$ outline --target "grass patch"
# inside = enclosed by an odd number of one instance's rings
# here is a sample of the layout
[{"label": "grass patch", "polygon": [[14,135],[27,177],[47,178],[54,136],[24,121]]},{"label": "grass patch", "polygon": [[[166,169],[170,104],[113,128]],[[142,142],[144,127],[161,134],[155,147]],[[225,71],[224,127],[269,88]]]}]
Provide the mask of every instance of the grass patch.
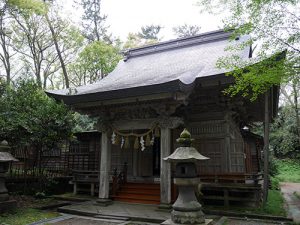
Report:
[{"label": "grass patch", "polygon": [[300,161],[298,160],[284,159],[279,159],[275,161],[278,167],[278,175],[275,177],[281,182],[300,182]]},{"label": "grass patch", "polygon": [[286,212],[284,208],[284,200],[282,195],[280,191],[278,190],[269,190],[268,200],[266,206],[267,207],[260,206],[262,207],[253,207],[239,206],[241,207],[233,206],[229,207],[231,208],[226,208],[222,206],[206,206],[205,208],[213,210],[222,210],[227,211],[225,210],[243,213],[256,214],[266,215],[279,216],[286,216]]},{"label": "grass patch", "polygon": [[3,214],[0,215],[0,224],[3,225],[24,225],[39,221],[45,219],[53,218],[59,216],[59,214],[55,212],[49,212],[28,208],[26,209],[18,209],[15,211],[11,213],[7,213]]},{"label": "grass patch", "polygon": [[267,203],[264,209],[263,207],[262,207],[258,209],[258,213],[259,212],[266,214],[274,215],[279,216],[286,216],[286,212],[284,208],[284,200],[282,195],[280,191],[276,190],[269,190],[268,199]]}]

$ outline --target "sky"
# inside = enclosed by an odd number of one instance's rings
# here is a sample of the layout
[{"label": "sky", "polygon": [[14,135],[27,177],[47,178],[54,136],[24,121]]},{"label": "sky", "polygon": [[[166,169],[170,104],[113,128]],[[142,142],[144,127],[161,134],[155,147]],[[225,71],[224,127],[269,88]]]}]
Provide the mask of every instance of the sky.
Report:
[{"label": "sky", "polygon": [[[161,25],[163,28],[160,33],[160,38],[163,40],[169,40],[175,37],[172,31],[172,27],[185,24],[193,25],[197,25],[201,27],[201,32],[205,32],[220,29],[222,26],[221,16],[211,15],[200,12],[200,7],[196,5],[197,0],[102,0],[102,13],[107,15],[107,22],[106,24],[110,26],[109,31],[114,35],[112,36],[120,37],[122,41],[125,41],[129,32],[137,33],[143,25]],[[66,7],[75,19],[78,18],[80,13],[72,8],[72,0],[66,0]]]}]

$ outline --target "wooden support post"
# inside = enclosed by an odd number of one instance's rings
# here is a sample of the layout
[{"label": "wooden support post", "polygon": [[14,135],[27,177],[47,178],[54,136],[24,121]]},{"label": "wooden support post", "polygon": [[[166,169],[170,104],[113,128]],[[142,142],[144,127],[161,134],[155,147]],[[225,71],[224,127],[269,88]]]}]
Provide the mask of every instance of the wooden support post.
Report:
[{"label": "wooden support post", "polygon": [[101,143],[101,155],[100,164],[99,169],[100,167],[99,180],[99,200],[96,202],[106,205],[110,202],[109,197],[109,179],[110,163],[111,159],[110,155],[111,155],[110,147],[111,145],[109,139],[107,135],[107,132],[103,131],[102,130]]},{"label": "wooden support post", "polygon": [[269,115],[269,91],[267,91],[265,95],[265,103],[264,122],[264,174],[263,193],[263,205],[265,206],[267,202],[268,194],[269,178],[268,180],[269,168],[269,124],[270,120]]},{"label": "wooden support post", "polygon": [[171,204],[171,165],[162,159],[165,157],[169,156],[171,153],[171,129],[169,128],[163,128],[165,127],[161,128],[161,160],[160,181],[160,196],[161,200],[160,200],[162,208]]}]

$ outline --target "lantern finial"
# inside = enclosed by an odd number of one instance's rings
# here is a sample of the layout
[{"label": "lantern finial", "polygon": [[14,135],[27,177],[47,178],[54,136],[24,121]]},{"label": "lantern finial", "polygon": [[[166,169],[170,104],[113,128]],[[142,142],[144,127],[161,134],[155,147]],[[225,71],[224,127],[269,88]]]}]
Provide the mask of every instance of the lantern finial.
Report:
[{"label": "lantern finial", "polygon": [[184,147],[190,147],[192,142],[194,139],[191,138],[191,135],[189,131],[185,128],[180,135],[180,136],[176,141]]}]

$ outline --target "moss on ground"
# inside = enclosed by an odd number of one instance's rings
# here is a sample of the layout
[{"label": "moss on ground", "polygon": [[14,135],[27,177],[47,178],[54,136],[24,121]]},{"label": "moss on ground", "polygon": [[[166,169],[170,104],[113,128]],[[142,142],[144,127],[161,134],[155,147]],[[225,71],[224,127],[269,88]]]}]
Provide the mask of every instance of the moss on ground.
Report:
[{"label": "moss on ground", "polygon": [[3,225],[24,225],[28,224],[42,220],[52,218],[59,216],[59,214],[55,212],[48,212],[30,208],[26,208],[24,209],[18,209],[13,212],[9,213],[5,213],[0,215],[0,224]]}]

